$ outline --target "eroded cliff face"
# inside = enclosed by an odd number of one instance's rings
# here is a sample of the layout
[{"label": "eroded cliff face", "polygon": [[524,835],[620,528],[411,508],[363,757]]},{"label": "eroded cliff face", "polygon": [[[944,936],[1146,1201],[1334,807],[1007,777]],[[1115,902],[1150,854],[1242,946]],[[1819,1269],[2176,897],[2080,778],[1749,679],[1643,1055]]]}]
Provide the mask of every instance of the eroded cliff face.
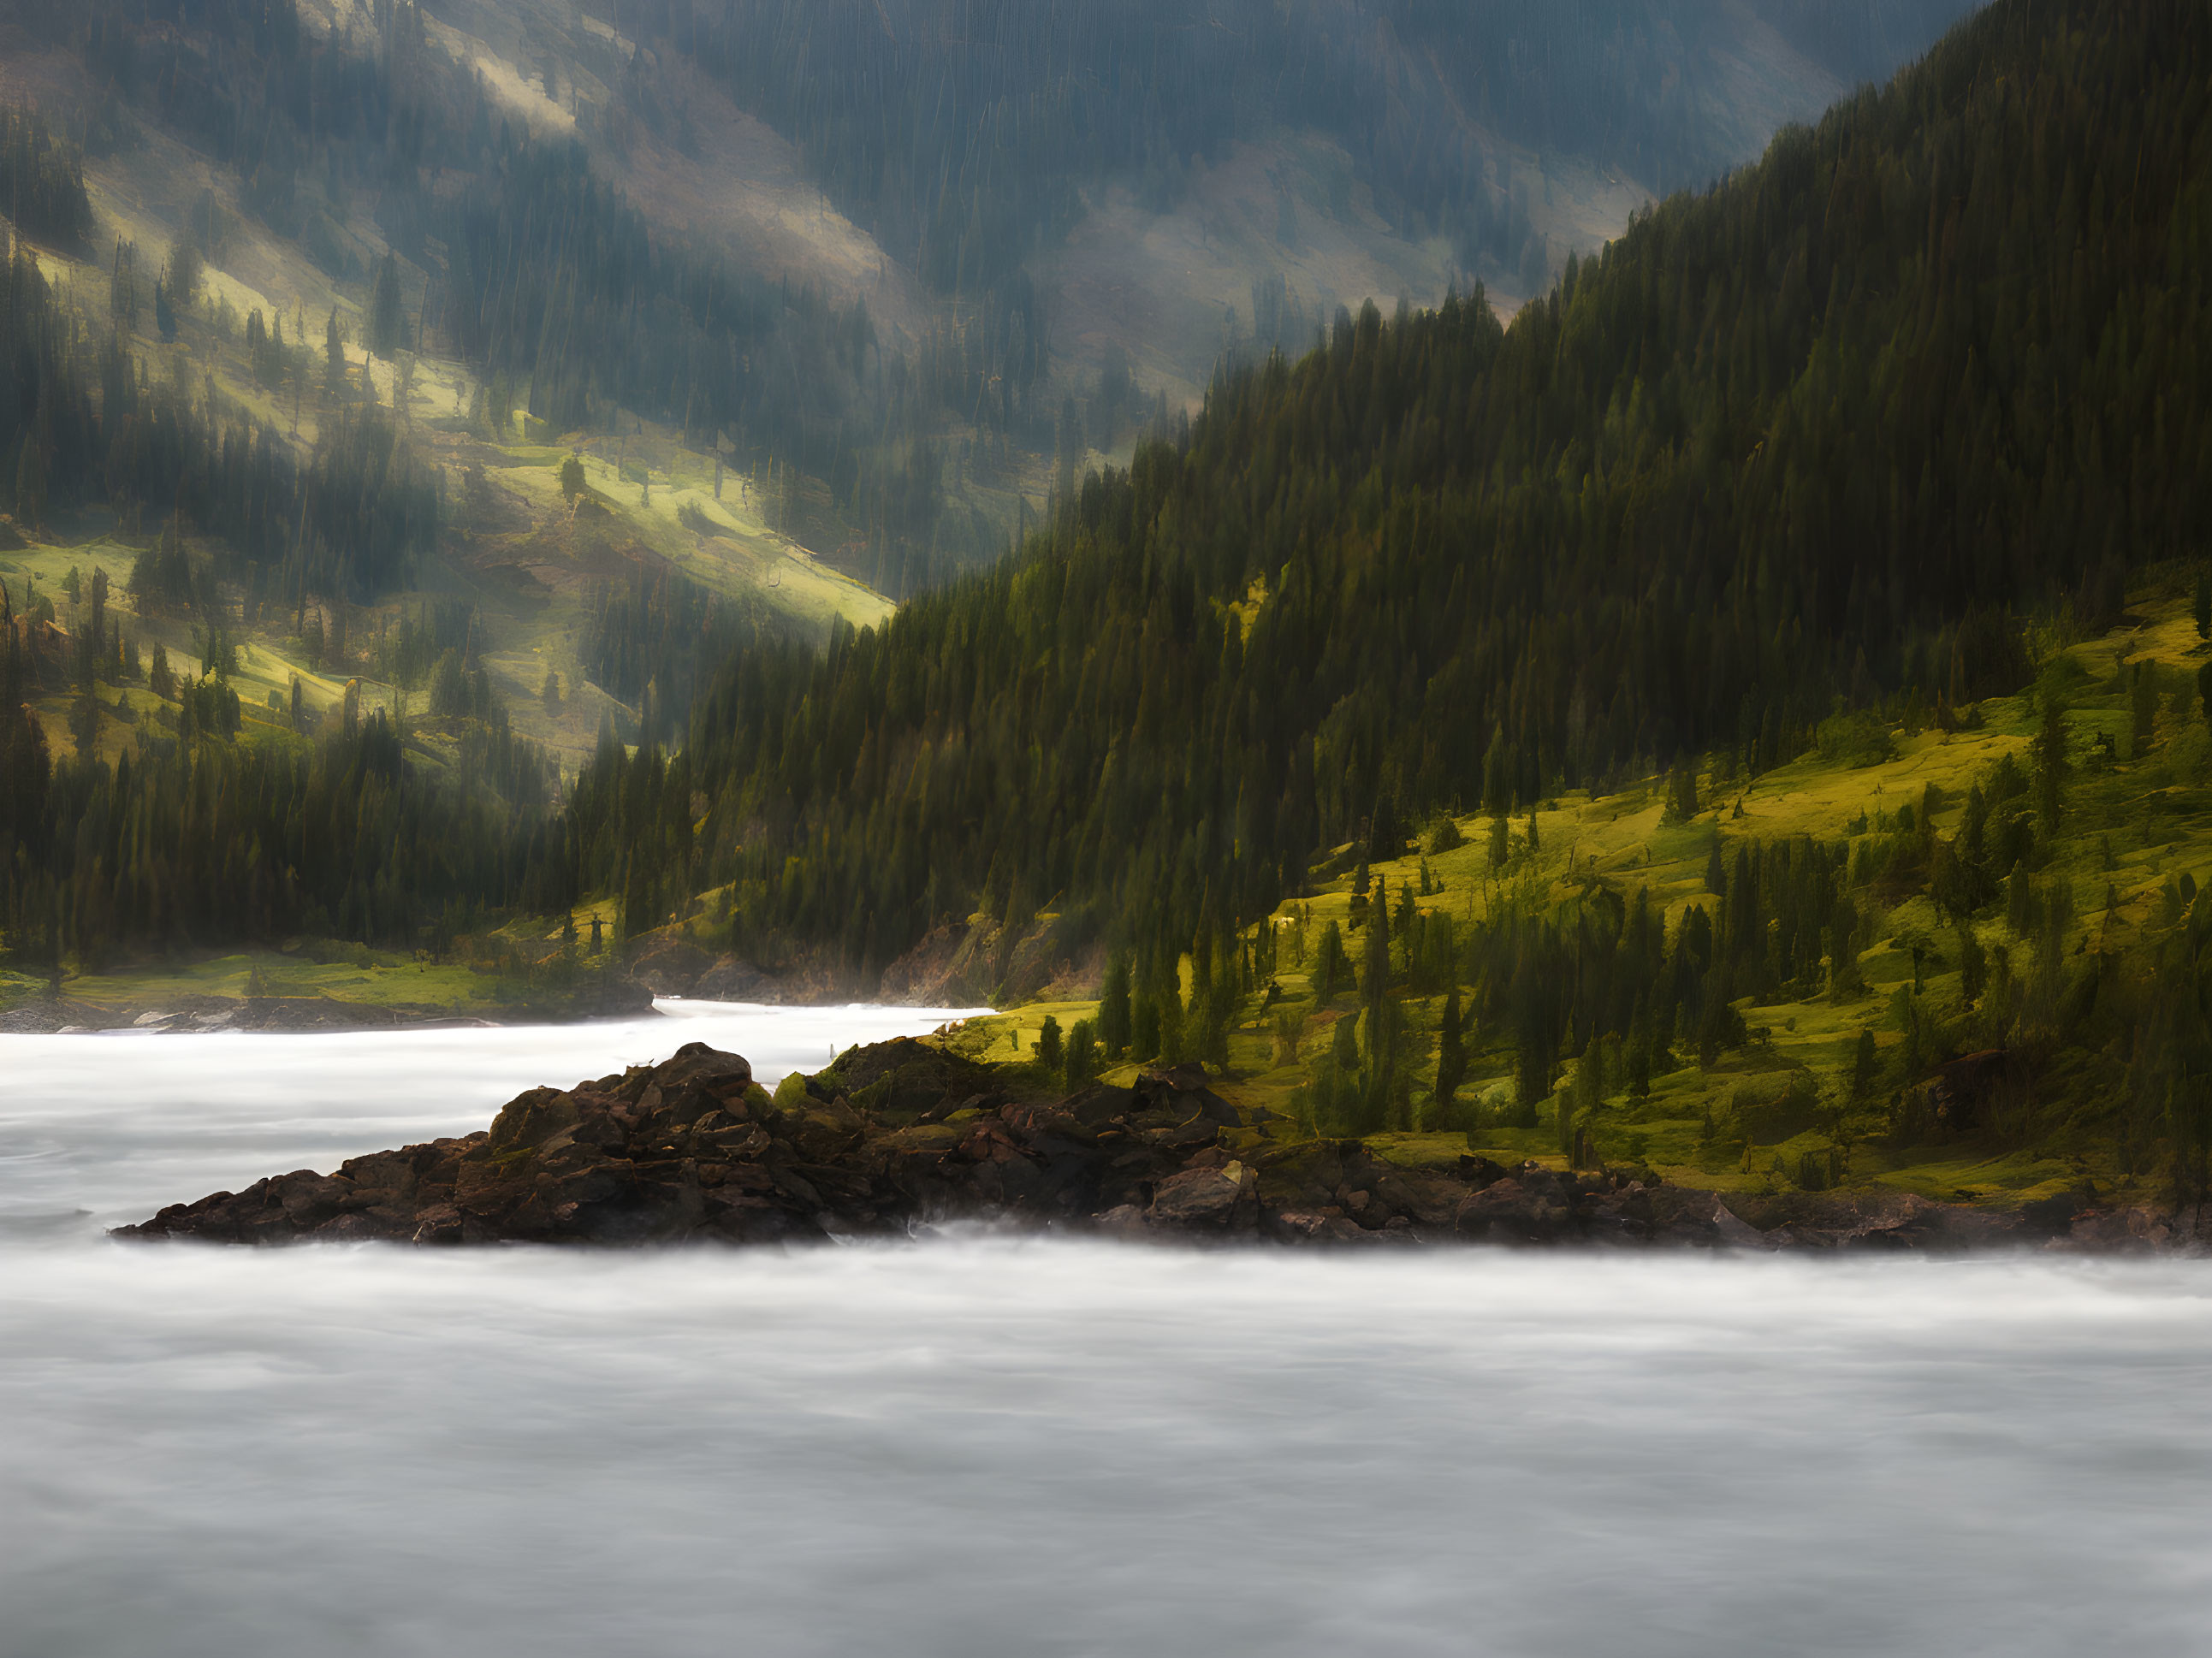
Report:
[{"label": "eroded cliff face", "polygon": [[2063,1205],[2005,1215],[1892,1193],[1808,1193],[1755,1206],[1633,1174],[1559,1170],[1463,1156],[1454,1170],[1404,1169],[1356,1142],[1297,1138],[1286,1119],[1223,1099],[1197,1066],[1146,1073],[1130,1088],[1098,1084],[1060,1099],[1011,1092],[1006,1076],[910,1039],[852,1050],[818,1077],[790,1079],[771,1097],[743,1057],[694,1042],[661,1065],[516,1096],[487,1131],[350,1159],[328,1175],[303,1169],[172,1207],[118,1236],[259,1244],[325,1240],[451,1244],[521,1242],[628,1245],[703,1241],[758,1243],[908,1236],[931,1225],[965,1219],[1136,1239],[1377,1246],[1455,1242],[1953,1248],[2029,1242],[2151,1248],[2179,1242],[2172,1222],[2150,1213],[2103,1214]]}]

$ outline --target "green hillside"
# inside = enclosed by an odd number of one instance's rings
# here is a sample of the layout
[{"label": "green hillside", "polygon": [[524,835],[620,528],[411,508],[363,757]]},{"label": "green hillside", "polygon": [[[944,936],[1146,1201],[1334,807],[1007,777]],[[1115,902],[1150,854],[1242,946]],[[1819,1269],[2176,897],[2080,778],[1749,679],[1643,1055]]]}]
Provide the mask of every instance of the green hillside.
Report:
[{"label": "green hillside", "polygon": [[[1987,699],[1945,726],[1870,720],[1756,779],[1686,767],[1606,794],[1565,790],[1510,818],[1435,817],[1396,858],[1343,869],[1354,847],[1317,865],[1307,891],[1234,939],[1228,973],[1181,963],[1184,1049],[1207,1051],[1233,1098],[1285,1112],[1309,1133],[1360,1136],[1403,1162],[1448,1163],[1471,1148],[1504,1161],[1644,1166],[1674,1181],[1747,1196],[1869,1184],[2003,1206],[2064,1194],[2159,1204],[2201,1197],[2212,1123],[2201,963],[2212,924],[2197,894],[2212,877],[2212,729],[2199,680],[2212,658],[2191,586],[2168,580],[2146,589],[2113,630],[2053,648],[2022,695]],[[1128,1031],[1132,1011],[1112,995],[1043,1003],[963,1028],[954,1040],[981,1055],[1032,1066],[1046,1017],[1064,1032]],[[1091,1067],[1126,1081],[1127,1062],[1099,1054]]]},{"label": "green hillside", "polygon": [[[2195,8],[1995,5],[1888,88],[1856,97],[1709,196],[1671,201],[1502,331],[1480,301],[1341,326],[1323,351],[1224,386],[1187,442],[1091,481],[1022,560],[925,598],[827,654],[750,653],[701,701],[667,784],[711,809],[681,840],[609,831],[666,818],[642,762],[597,761],[578,797],[585,884],[625,892],[641,919],[710,886],[731,910],[724,941],[767,961],[839,959],[861,985],[922,944],[974,992],[1020,998],[1113,980],[1095,1030],[1106,1054],[1195,1055],[1250,1070],[1254,997],[1298,987],[1285,949],[1341,953],[1339,986],[1278,1038],[1316,1130],[1401,1133],[1441,1121],[1576,1152],[1730,1165],[1744,1179],[1856,1179],[1928,1135],[2086,1157],[2109,1180],[2164,1170],[2196,1144],[2193,1070],[2205,1025],[2185,956],[2194,889],[2166,852],[2195,806],[2203,709],[2168,612],[2203,557],[2209,22]],[[1477,848],[1432,856],[1443,904],[1401,853],[1415,832],[1473,813]],[[2115,673],[2116,641],[2132,590],[2160,620],[2149,669]]]}]

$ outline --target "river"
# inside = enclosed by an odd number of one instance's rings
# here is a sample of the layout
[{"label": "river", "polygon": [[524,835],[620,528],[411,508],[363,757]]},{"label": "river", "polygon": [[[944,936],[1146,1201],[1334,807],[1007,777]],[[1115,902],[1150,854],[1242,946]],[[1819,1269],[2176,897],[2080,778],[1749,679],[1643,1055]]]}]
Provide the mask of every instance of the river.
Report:
[{"label": "river", "polygon": [[966,1236],[900,1247],[611,1254],[328,1247],[267,1252],[110,1243],[103,1226],[264,1175],[473,1127],[520,1087],[601,1073],[700,1037],[749,1054],[767,1083],[848,1042],[931,1028],[944,1013],[672,1007],[682,1017],[613,1026],[337,1035],[0,1037],[0,1658],[532,1654],[556,1658],[1028,1655],[1942,1655],[2199,1649],[2212,1594],[2212,1264],[2016,1257],[1961,1261],[1461,1252],[1371,1258],[1167,1250]]}]

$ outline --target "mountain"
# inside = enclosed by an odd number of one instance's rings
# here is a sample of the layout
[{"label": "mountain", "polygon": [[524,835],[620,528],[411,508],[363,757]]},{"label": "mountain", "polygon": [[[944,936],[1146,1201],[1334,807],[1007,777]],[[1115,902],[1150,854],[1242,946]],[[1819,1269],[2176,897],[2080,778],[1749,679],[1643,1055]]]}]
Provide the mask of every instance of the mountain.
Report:
[{"label": "mountain", "polygon": [[781,468],[775,526],[846,573],[898,597],[1003,550],[1068,470],[1127,448],[1163,409],[1195,406],[1219,361],[1305,347],[1342,305],[1438,302],[1455,281],[1518,302],[1620,229],[1640,203],[1752,157],[1773,130],[1922,49],[1966,0],[1579,0],[1573,6],[1344,0],[1282,7],[1249,0],[980,8],[934,0],[577,7],[566,0],[164,1],[60,9],[17,0],[0,8],[0,81],[82,144],[103,259],[119,236],[149,273],[173,240],[193,241],[236,313],[339,313],[355,338],[386,253],[445,396],[605,438],[641,419],[753,473]]},{"label": "mountain", "polygon": [[994,379],[1004,398],[1034,392],[1030,350],[1064,370],[1058,395],[1000,416],[1052,443],[1072,392],[1094,446],[1115,451],[1121,373],[1182,404],[1199,395],[1224,349],[1304,345],[1341,304],[1439,301],[1451,282],[1480,280],[1511,301],[1540,290],[1571,252],[1592,252],[1644,202],[1753,158],[1774,130],[1916,56],[1966,9],[1967,0],[1580,0],[1567,5],[1353,0],[1299,3],[963,5],[944,0],[749,0],[732,5],[622,7],[619,28],[564,6],[439,3],[459,53],[547,124],[566,121],[651,213],[681,221],[749,269],[801,275],[848,302],[860,298],[902,346],[949,335],[987,367],[967,405]]},{"label": "mountain", "polygon": [[[2212,20],[2191,4],[1997,0],[1884,87],[1856,91],[1708,190],[1662,199],[1510,319],[1478,283],[1429,309],[1340,311],[1311,353],[1224,354],[1196,416],[1160,418],[1120,467],[1057,430],[1048,508],[1015,555],[885,607],[773,538],[805,514],[933,513],[929,468],[1014,469],[1047,365],[1018,301],[1035,233],[952,240],[956,305],[969,256],[1010,259],[966,315],[1008,358],[954,331],[909,361],[852,305],[668,239],[599,173],[614,103],[560,141],[499,116],[488,74],[428,58],[434,18],[387,7],[371,53],[231,13],[222,51],[96,9],[66,62],[107,64],[150,119],[192,120],[257,207],[252,231],[207,187],[164,258],[82,258],[124,199],[32,112],[0,131],[21,227],[0,312],[0,454],[15,457],[0,707],[0,910],[16,963],[47,972],[215,940],[325,934],[563,982],[581,970],[575,918],[611,924],[640,970],[695,980],[715,951],[810,990],[1063,998],[1037,1052],[1073,1085],[1103,1061],[1201,1060],[1239,1071],[1310,1133],[1492,1135],[1495,1151],[1644,1157],[1757,1183],[1835,1184],[1876,1141],[1936,1181],[1946,1145],[2023,1159],[2021,1190],[2087,1180],[2203,1193],[2212,1141],[2207,766],[2206,309]],[[232,270],[312,250],[367,292],[313,334]],[[532,618],[574,654],[540,695],[511,664]],[[927,414],[965,373],[986,394],[957,450]],[[269,135],[301,85],[323,181]],[[180,168],[183,138],[100,118]],[[614,33],[609,72],[645,77],[654,60]],[[726,49],[690,15],[693,60],[708,77]],[[541,732],[586,760],[566,785]]]},{"label": "mountain", "polygon": [[740,655],[693,713],[687,784],[714,802],[690,889],[731,883],[740,933],[831,939],[864,975],[975,906],[1013,924],[1042,904],[1180,947],[1294,892],[1313,852],[1458,804],[1498,812],[1704,752],[1753,774],[1806,749],[1833,708],[1923,708],[1942,718],[2027,676],[2015,615],[2058,607],[2086,625],[2118,613],[2130,571],[2197,553],[2203,482],[2202,95],[2188,79],[2207,32],[2187,8],[1992,7],[1884,90],[1862,92],[1708,195],[1671,198],[1503,329],[1480,294],[1428,313],[1340,319],[1324,349],[1224,382],[1183,442],[1142,446],[1130,468],[1090,477],[1024,557],[909,604],[886,628],[840,637],[826,656],[766,648]]},{"label": "mountain", "polygon": [[[1338,306],[1405,296],[1432,305],[1455,278],[1523,298],[1545,286],[1570,252],[1593,252],[1638,203],[1751,159],[1783,121],[1811,117],[1860,79],[1881,76],[1918,52],[1966,9],[1963,0],[1728,0],[1722,4],[1594,0],[1533,7],[1515,0],[1326,0],[978,6],[946,0],[750,0],[722,8],[641,7],[626,15],[664,90],[657,126],[681,126],[705,95],[689,70],[796,143],[807,171],[849,222],[930,293],[973,297],[1016,291],[1041,304],[1052,353],[1095,373],[1111,347],[1183,392],[1202,386],[1218,354],[1241,337],[1301,348]],[[558,27],[549,19],[533,49],[558,54]]]},{"label": "mountain", "polygon": [[1864,1182],[2051,1216],[2200,1205],[2212,1187],[2212,576],[2204,562],[2212,20],[2200,7],[1999,0],[1885,88],[1858,93],[1708,193],[1669,198],[1504,327],[1480,291],[1429,313],[1342,319],[1315,354],[1223,378],[1188,433],[1083,480],[1023,555],[813,653],[765,641],[723,668],[673,759],[605,747],[580,779],[571,812],[581,885],[618,894],[633,932],[684,908],[691,936],[799,973],[1043,1005],[956,1037],[979,1053],[1004,1035],[1072,1090],[1104,1065],[1201,1059],[1313,1136],[1361,1136],[1402,1162],[1486,1154],[1650,1167],[1850,1234],[1852,1213],[1780,1198]]}]

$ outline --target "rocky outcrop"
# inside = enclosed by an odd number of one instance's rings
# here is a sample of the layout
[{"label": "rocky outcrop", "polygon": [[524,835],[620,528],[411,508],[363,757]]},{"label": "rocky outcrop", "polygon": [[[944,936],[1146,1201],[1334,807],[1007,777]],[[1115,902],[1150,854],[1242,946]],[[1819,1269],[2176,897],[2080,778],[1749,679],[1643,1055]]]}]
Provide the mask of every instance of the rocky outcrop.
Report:
[{"label": "rocky outcrop", "polygon": [[980,915],[965,921],[941,925],[886,968],[872,994],[893,1005],[943,1007],[1096,998],[1105,971],[1105,951],[1097,944],[1070,954],[1063,946],[1055,917],[1040,917],[1012,936],[996,923]]},{"label": "rocky outcrop", "polygon": [[971,944],[972,928],[964,921],[940,926],[884,970],[878,993],[887,1004],[921,1006],[954,1006],[973,1005],[989,995],[988,973]]},{"label": "rocky outcrop", "polygon": [[770,1096],[742,1057],[694,1042],[662,1065],[518,1096],[485,1132],[352,1159],[329,1175],[303,1169],[167,1209],[119,1235],[264,1244],[305,1240],[629,1244],[709,1239],[743,1243],[907,1235],[925,1225],[974,1218],[1133,1239],[1357,1247],[1458,1243],[1958,1250],[2007,1242],[2153,1248],[2174,1241],[2170,1224],[2136,1211],[2114,1215],[2060,1201],[2003,1215],[1893,1193],[1822,1193],[1733,1201],[1632,1172],[1565,1171],[1464,1156],[1452,1167],[1409,1169],[1353,1140],[1300,1139],[1266,1109],[1232,1105],[1195,1066],[1144,1073],[1131,1088],[1097,1083],[1067,1097],[1034,1096],[993,1070],[927,1044],[904,1040],[852,1050],[817,1077],[788,1079]]},{"label": "rocky outcrop", "polygon": [[629,975],[657,996],[691,996],[702,975],[714,965],[714,958],[693,944],[681,938],[657,938],[632,957],[628,964]]},{"label": "rocky outcrop", "polygon": [[778,979],[742,958],[726,954],[704,970],[687,992],[678,992],[702,1000],[778,1005],[786,999],[786,987]]}]

